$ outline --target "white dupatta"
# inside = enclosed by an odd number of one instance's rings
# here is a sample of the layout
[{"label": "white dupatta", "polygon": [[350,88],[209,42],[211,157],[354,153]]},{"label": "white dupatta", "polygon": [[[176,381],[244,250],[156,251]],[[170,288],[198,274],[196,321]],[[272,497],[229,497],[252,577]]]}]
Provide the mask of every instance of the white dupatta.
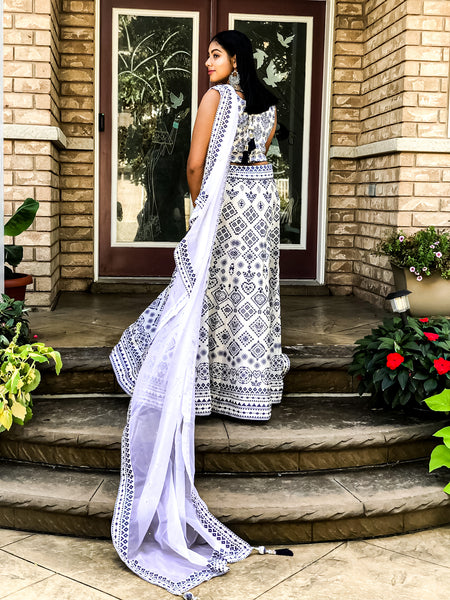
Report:
[{"label": "white dupatta", "polygon": [[202,309],[211,255],[238,117],[237,95],[230,85],[216,86],[221,96],[210,140],[201,190],[191,217],[191,228],[175,250],[176,268],[170,285],[127,331],[112,352],[111,360],[119,382],[126,391],[133,393],[122,441],[121,480],[112,523],[112,539],[117,552],[129,568],[147,581],[161,586],[173,594],[182,594],[202,582],[227,571],[227,562],[235,562],[249,555],[253,548],[214,518],[198,495],[194,485],[195,369]]}]

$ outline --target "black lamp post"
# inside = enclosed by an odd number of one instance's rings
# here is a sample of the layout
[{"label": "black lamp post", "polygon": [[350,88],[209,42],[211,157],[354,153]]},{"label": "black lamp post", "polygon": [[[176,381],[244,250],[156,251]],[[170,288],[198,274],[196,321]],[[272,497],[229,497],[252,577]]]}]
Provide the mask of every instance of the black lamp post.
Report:
[{"label": "black lamp post", "polygon": [[408,296],[411,292],[408,290],[400,290],[389,294],[386,299],[390,301],[393,312],[399,313],[402,319],[403,324],[406,325],[407,323],[407,316],[406,314],[410,307]]}]

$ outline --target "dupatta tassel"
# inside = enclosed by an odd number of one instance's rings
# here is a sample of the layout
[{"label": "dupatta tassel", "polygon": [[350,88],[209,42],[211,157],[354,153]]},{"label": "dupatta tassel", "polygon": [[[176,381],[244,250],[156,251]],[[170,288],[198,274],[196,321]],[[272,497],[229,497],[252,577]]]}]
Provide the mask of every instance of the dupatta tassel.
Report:
[{"label": "dupatta tassel", "polygon": [[258,551],[259,554],[264,555],[262,554],[278,555],[289,556],[293,556],[293,551],[287,548],[275,549],[269,549],[264,546],[259,546],[254,548],[254,549]]}]

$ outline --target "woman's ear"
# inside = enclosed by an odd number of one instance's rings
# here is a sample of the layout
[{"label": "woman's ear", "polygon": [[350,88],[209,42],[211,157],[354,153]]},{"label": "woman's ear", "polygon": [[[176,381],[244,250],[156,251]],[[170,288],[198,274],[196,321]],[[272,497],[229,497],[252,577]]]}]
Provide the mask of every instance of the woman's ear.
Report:
[{"label": "woman's ear", "polygon": [[237,66],[236,55],[234,55],[231,60],[232,65],[234,70],[238,69],[237,68]]}]

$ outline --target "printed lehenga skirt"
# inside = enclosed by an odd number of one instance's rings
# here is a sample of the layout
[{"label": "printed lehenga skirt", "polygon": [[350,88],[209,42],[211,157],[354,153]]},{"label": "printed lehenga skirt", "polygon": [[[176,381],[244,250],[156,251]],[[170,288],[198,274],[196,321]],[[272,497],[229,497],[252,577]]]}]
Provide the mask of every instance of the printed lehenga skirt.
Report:
[{"label": "printed lehenga skirt", "polygon": [[279,287],[279,233],[280,203],[271,165],[230,166],[226,184],[222,208],[211,258],[208,283],[204,299],[196,371],[195,405],[197,417],[213,412],[242,419],[265,420],[270,418],[272,405],[280,402],[283,388],[283,377],[289,368],[289,360],[281,351],[280,300]]}]

